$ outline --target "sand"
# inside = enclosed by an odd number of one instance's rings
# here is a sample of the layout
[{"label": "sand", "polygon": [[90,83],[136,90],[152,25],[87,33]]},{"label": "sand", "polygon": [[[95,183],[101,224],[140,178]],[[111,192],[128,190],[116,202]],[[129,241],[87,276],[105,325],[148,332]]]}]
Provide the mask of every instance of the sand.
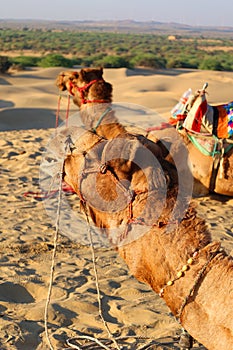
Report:
[{"label": "sand", "polygon": [[[44,311],[48,293],[55,232],[54,222],[46,212],[43,202],[35,194],[40,194],[39,179],[40,166],[49,138],[54,132],[58,95],[54,81],[61,68],[33,69],[0,76],[0,136],[1,220],[0,253],[1,271],[0,294],[0,349],[45,350],[49,348],[45,332],[45,322]],[[103,314],[111,332],[120,336],[126,336],[123,349],[138,349],[150,342],[150,349],[177,349],[177,335],[180,331],[180,327],[162,300],[147,286],[137,281],[130,273],[124,263],[110,246],[96,248],[96,261],[103,306]],[[100,338],[107,338],[107,332],[98,315],[98,304],[91,249],[87,238],[85,246],[78,238],[87,236],[88,228],[83,216],[79,215],[72,239],[59,233],[51,298],[48,311],[48,332],[54,349],[68,349],[67,339],[83,334]],[[114,91],[113,98],[115,102],[125,105],[132,104],[137,105],[139,110],[148,109],[156,112],[157,120],[143,118],[140,112],[132,122],[141,127],[151,126],[168,118],[172,107],[176,104],[182,93],[190,87],[194,90],[198,89],[207,81],[209,85],[208,101],[212,103],[227,102],[232,99],[233,81],[233,73],[221,72],[179,70],[162,71],[115,69],[105,69],[104,74],[105,79],[113,84]],[[230,254],[233,250],[233,223],[232,218],[233,198],[212,195],[202,198],[194,199],[199,213],[205,218],[214,238],[219,240]],[[59,123],[65,120],[67,100],[64,96],[61,101]],[[73,203],[73,209],[78,212],[79,206],[75,194],[67,194],[67,199]],[[77,113],[77,108],[71,104],[70,115]],[[204,349],[201,345],[195,344],[196,349]]]}]

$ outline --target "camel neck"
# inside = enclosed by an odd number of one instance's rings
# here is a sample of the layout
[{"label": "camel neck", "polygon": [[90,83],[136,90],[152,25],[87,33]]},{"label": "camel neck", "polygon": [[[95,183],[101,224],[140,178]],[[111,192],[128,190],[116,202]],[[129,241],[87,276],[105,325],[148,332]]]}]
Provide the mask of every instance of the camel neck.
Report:
[{"label": "camel neck", "polygon": [[[150,285],[153,290],[163,298],[175,316],[179,314],[182,304],[192,288],[196,283],[198,274],[212,255],[219,250],[219,243],[215,242],[211,243],[210,236],[206,234],[204,222],[200,221],[196,218],[192,220],[184,220],[171,232],[167,232],[166,227],[162,228],[154,227],[147,233],[143,237],[132,243],[130,249],[129,246],[120,248],[119,252],[130,268],[135,277],[141,281]],[[134,253],[139,250],[144,251],[143,258]],[[199,226],[199,234],[193,228],[194,223]],[[206,271],[202,271],[204,276]],[[210,266],[207,264],[206,269]],[[184,228],[186,233],[184,235]]]},{"label": "camel neck", "polygon": [[219,254],[220,242],[212,242],[200,250],[196,250],[192,256],[186,260],[184,264],[180,267],[174,271],[174,276],[161,288],[160,292],[160,296],[162,296],[166,302],[167,305],[169,306],[179,322],[181,322],[183,312],[187,304],[191,301],[195,301],[195,296],[198,291],[201,287],[202,281],[211,267],[212,262],[215,256]]},{"label": "camel neck", "polygon": [[106,109],[102,114],[97,121],[95,126],[94,126],[92,130],[96,133],[97,128],[100,126],[105,116],[112,111],[111,107],[110,106],[106,108]]},{"label": "camel neck", "polygon": [[94,104],[82,105],[80,108],[81,118],[86,128],[93,131],[100,136],[107,139],[111,139],[127,133],[124,127],[119,122],[112,108],[110,102],[109,104],[103,103],[105,104]]}]

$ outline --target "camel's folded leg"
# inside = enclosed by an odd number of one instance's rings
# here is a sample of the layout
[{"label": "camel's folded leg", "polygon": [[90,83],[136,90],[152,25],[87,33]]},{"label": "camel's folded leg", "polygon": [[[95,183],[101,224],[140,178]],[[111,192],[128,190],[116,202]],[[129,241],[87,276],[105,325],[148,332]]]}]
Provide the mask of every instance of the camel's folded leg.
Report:
[{"label": "camel's folded leg", "polygon": [[181,350],[188,350],[192,348],[193,346],[193,339],[191,335],[189,335],[189,333],[184,329],[182,329],[182,332],[180,337],[179,346]]}]

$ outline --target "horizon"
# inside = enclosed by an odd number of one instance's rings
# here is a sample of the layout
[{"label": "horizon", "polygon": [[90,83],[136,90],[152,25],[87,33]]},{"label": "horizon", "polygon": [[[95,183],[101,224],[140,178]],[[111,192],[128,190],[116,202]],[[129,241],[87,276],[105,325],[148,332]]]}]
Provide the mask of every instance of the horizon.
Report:
[{"label": "horizon", "polygon": [[90,0],[86,3],[78,4],[76,0],[66,0],[65,4],[60,0],[40,0],[40,2],[29,0],[8,0],[6,3],[5,0],[0,0],[1,10],[0,20],[17,20],[26,21],[30,20],[59,21],[124,21],[147,22],[176,23],[182,25],[193,26],[197,27],[201,26],[222,27],[233,27],[232,19],[233,7],[233,3],[226,0],[222,0],[220,9],[210,0],[203,1],[199,0],[187,4],[187,0],[178,0],[175,2],[172,0],[163,0],[162,2],[157,0],[145,0],[142,2],[138,0],[129,0],[126,2],[122,0],[99,0],[97,4],[95,0]]},{"label": "horizon", "polygon": [[233,28],[233,24],[231,25],[213,25],[199,24],[201,25],[190,24],[173,21],[151,20],[138,20],[127,18],[129,19],[91,19],[93,20],[87,19],[54,19],[32,18],[12,18],[8,17],[10,18],[0,18],[0,22],[3,21],[27,22],[27,21],[40,22],[53,22],[57,23],[68,22],[72,23],[77,22],[91,22],[95,23],[102,22],[107,23],[107,22],[111,23],[118,22],[134,22],[139,24],[142,23],[152,23],[166,25],[166,24],[170,25],[174,24],[175,25],[191,27],[199,27],[220,28]]}]

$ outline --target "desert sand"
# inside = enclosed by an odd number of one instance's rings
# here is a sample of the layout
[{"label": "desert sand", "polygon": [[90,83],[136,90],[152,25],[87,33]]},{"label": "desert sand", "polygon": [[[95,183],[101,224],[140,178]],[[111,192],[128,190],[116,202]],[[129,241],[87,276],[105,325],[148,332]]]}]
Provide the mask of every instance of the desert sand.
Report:
[{"label": "desert sand", "polygon": [[[0,76],[0,134],[1,220],[0,253],[1,271],[0,294],[0,349],[45,350],[50,348],[46,337],[44,312],[51,278],[51,269],[55,232],[54,222],[48,214],[40,197],[41,193],[39,177],[41,161],[50,137],[54,132],[58,98],[58,92],[54,83],[57,75],[63,68],[33,69]],[[95,248],[97,270],[104,317],[111,332],[116,336],[127,337],[118,343],[125,349],[178,349],[177,341],[180,327],[162,300],[147,286],[139,282],[131,275],[126,266],[111,246],[104,246]],[[90,241],[80,242],[79,236],[87,237],[88,226],[83,215],[79,214],[75,231],[71,239],[63,232],[59,232],[51,297],[48,310],[48,332],[53,349],[79,348],[67,344],[67,339],[80,335],[87,335],[99,338],[108,338],[107,332],[98,314],[98,304]],[[142,113],[127,122],[143,128],[155,125],[169,118],[171,109],[178,101],[183,92],[191,87],[195,91],[208,81],[208,103],[224,103],[233,99],[233,73],[222,72],[178,70],[158,71],[147,70],[105,69],[104,78],[113,85],[113,99],[116,103],[137,105],[138,110],[145,108],[155,112],[156,120],[152,117],[146,121]],[[232,218],[233,198],[212,195],[194,199],[199,214],[205,218],[214,238],[221,241],[224,248],[232,255],[233,249],[233,222]],[[59,119],[60,125],[66,118],[67,99],[65,93],[61,100]],[[76,194],[65,194],[73,204],[72,210],[80,211]],[[77,114],[77,109],[71,102],[69,115]],[[199,344],[195,344],[196,349],[205,349]],[[94,349],[93,345],[88,349]]]}]

